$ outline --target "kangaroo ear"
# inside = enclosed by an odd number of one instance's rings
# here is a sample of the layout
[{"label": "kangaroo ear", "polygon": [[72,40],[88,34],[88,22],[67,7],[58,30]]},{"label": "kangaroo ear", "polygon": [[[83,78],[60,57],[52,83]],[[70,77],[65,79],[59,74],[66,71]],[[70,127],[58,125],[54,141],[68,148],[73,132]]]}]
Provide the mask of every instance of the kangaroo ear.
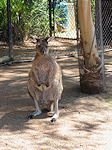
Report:
[{"label": "kangaroo ear", "polygon": [[47,40],[47,42],[49,42],[55,39],[53,38],[55,37],[48,37]]},{"label": "kangaroo ear", "polygon": [[39,42],[39,38],[36,39],[37,43]]},{"label": "kangaroo ear", "polygon": [[50,37],[47,37],[43,40],[48,43],[49,41],[48,42],[49,38]]},{"label": "kangaroo ear", "polygon": [[31,36],[31,38],[37,41],[37,44],[39,42],[39,38],[35,35],[36,36]]},{"label": "kangaroo ear", "polygon": [[54,37],[46,37],[45,40],[47,43],[54,39]]}]

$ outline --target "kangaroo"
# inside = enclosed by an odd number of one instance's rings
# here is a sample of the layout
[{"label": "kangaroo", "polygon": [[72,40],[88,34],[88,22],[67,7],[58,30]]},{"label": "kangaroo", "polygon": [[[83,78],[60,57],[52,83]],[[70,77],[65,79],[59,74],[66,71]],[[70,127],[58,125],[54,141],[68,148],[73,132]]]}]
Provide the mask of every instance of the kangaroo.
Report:
[{"label": "kangaroo", "polygon": [[35,37],[37,45],[36,46],[36,54],[32,64],[32,67],[29,74],[28,85],[28,92],[31,97],[34,101],[35,102],[36,110],[35,112],[28,116],[28,119],[31,119],[36,116],[41,114],[43,109],[46,109],[52,112],[53,110],[54,112],[54,113],[52,117],[51,122],[55,122],[59,116],[58,106],[58,102],[61,98],[62,93],[63,89],[62,79],[62,75],[60,67],[56,61],[49,55],[48,42],[48,38],[42,39],[44,38],[39,39],[36,37]]}]

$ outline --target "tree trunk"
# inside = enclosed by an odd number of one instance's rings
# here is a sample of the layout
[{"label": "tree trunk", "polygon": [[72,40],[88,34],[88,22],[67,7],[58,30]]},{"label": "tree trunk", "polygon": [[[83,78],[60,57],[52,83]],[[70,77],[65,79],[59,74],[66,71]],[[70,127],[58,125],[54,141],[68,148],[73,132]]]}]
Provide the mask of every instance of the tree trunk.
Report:
[{"label": "tree trunk", "polygon": [[98,93],[102,91],[103,89],[103,80],[101,70],[102,66],[101,65],[101,61],[98,52],[97,44],[96,39],[95,31],[93,22],[91,12],[91,5],[90,0],[78,0],[78,15],[80,30],[81,35],[81,39],[83,55],[83,59],[79,60],[80,70],[80,81],[81,91],[87,93]]}]

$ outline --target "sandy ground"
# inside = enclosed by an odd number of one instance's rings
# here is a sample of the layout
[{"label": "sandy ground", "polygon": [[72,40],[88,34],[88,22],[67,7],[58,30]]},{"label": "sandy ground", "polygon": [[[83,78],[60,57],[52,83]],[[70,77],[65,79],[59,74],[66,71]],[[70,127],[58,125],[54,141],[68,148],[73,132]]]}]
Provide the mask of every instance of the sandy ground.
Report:
[{"label": "sandy ground", "polygon": [[78,60],[72,57],[70,58],[57,59],[58,63],[61,65],[63,76],[63,81],[64,89],[62,99],[59,104],[60,116],[55,124],[50,124],[50,117],[47,117],[46,112],[32,120],[27,120],[28,115],[35,110],[34,104],[28,95],[26,86],[27,86],[28,73],[31,67],[31,63],[24,63],[9,65],[4,66],[0,67],[0,150],[112,150],[112,83],[112,52],[110,52],[105,54],[106,68],[106,73],[107,93],[104,93],[96,95],[90,95],[84,94],[80,92],[79,81],[79,74],[77,61]]}]

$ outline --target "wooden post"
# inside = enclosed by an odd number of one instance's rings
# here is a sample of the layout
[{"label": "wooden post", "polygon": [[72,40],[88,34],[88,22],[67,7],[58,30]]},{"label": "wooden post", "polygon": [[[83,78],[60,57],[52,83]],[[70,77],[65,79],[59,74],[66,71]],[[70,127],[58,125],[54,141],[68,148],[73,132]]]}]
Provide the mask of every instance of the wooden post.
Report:
[{"label": "wooden post", "polygon": [[50,31],[50,37],[52,37],[52,20],[51,7],[51,0],[49,0],[49,19]]},{"label": "wooden post", "polygon": [[7,10],[8,24],[8,33],[9,47],[9,54],[10,60],[13,60],[13,46],[12,33],[11,20],[11,13],[10,0],[7,0]]}]

